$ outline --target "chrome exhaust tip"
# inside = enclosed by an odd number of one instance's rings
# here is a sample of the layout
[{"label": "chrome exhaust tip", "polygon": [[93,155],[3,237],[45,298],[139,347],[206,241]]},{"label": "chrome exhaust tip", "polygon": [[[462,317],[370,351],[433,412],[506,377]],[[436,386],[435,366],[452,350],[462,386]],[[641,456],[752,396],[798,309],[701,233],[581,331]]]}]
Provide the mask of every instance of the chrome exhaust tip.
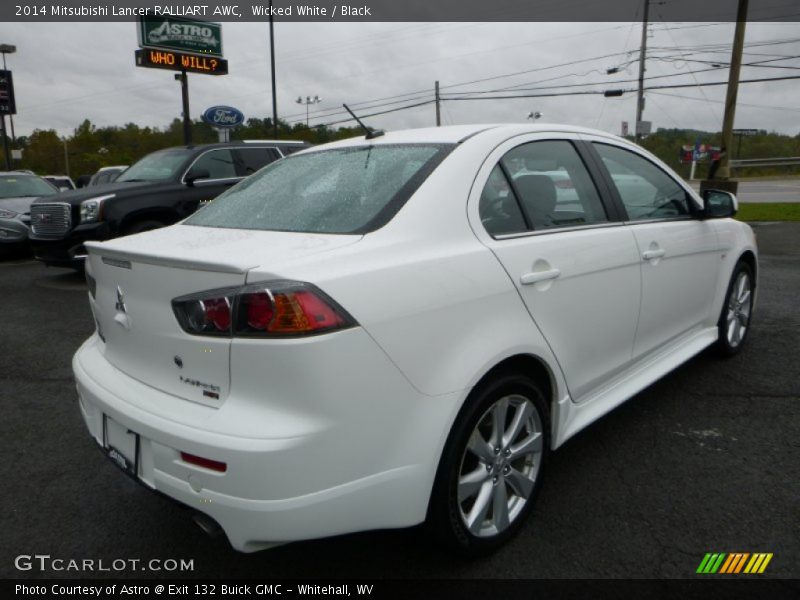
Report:
[{"label": "chrome exhaust tip", "polygon": [[214,519],[203,513],[199,512],[193,512],[192,519],[205,534],[212,538],[219,537],[223,532],[222,528]]}]

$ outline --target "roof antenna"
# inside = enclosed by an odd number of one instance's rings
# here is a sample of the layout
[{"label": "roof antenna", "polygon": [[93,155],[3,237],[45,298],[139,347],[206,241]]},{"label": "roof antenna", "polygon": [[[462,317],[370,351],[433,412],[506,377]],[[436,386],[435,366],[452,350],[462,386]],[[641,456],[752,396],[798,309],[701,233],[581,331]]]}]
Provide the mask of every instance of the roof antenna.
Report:
[{"label": "roof antenna", "polygon": [[373,139],[382,136],[386,133],[382,130],[376,130],[372,129],[364,124],[347,105],[343,103],[343,106],[357,122],[361,128],[365,131],[365,139]]}]

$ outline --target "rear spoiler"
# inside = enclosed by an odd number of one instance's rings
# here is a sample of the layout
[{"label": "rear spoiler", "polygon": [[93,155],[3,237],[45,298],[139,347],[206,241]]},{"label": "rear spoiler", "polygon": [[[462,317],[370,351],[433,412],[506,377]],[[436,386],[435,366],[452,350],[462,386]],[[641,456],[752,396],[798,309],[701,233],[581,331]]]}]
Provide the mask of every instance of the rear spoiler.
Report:
[{"label": "rear spoiler", "polygon": [[132,268],[134,263],[139,263],[193,270],[237,274],[246,274],[250,269],[260,266],[259,263],[243,267],[222,262],[212,262],[189,259],[171,258],[158,256],[139,251],[120,251],[105,247],[102,242],[86,242],[84,245],[87,250],[87,254],[99,256],[105,264],[122,268]]}]

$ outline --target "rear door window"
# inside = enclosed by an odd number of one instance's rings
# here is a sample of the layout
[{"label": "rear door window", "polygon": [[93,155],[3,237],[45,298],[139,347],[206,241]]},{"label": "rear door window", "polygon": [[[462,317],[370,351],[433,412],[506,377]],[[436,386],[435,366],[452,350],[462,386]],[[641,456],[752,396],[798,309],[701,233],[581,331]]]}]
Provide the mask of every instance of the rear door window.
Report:
[{"label": "rear door window", "polygon": [[524,232],[528,230],[517,199],[500,165],[495,165],[482,192],[479,204],[479,215],[484,226],[490,235],[497,236]]},{"label": "rear door window", "polygon": [[240,148],[235,151],[237,155],[238,159],[236,166],[238,175],[245,177],[254,173],[266,165],[281,157],[276,148],[260,147],[254,148]]},{"label": "rear door window", "polygon": [[508,152],[501,161],[511,176],[513,186],[534,230],[595,224],[608,221],[600,196],[581,158],[572,144],[565,140],[548,140],[524,144]]},{"label": "rear door window", "polygon": [[232,149],[225,148],[207,151],[199,157],[198,157],[192,166],[191,170],[208,170],[209,174],[208,179],[225,179],[238,177]]},{"label": "rear door window", "polygon": [[542,230],[589,225],[608,222],[605,208],[594,182],[575,147],[568,140],[542,140],[523,144],[512,149],[503,156],[493,170],[482,193],[479,205],[479,214],[486,230],[493,236],[507,235],[532,230]]}]

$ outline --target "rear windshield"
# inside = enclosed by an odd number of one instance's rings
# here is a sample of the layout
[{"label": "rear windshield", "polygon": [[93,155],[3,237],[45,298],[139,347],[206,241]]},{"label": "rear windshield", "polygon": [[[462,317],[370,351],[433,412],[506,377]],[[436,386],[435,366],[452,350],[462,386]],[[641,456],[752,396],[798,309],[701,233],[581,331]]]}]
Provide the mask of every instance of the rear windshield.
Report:
[{"label": "rear windshield", "polygon": [[451,145],[425,144],[421,145],[379,145],[327,150],[291,156],[274,163],[230,189],[184,222],[189,225],[257,230],[342,234],[363,233],[375,230],[389,221],[451,149]]}]

